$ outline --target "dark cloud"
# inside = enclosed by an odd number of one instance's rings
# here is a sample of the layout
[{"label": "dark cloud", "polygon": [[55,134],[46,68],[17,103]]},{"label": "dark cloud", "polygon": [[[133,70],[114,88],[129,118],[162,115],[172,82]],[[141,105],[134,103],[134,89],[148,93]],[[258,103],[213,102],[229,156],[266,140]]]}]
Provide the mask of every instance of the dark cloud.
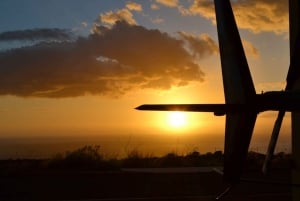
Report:
[{"label": "dark cloud", "polygon": [[4,41],[21,40],[40,40],[51,39],[63,41],[66,40],[71,39],[72,35],[71,32],[64,29],[58,29],[54,28],[56,29],[30,29],[26,30],[10,31],[0,33],[0,41]]},{"label": "dark cloud", "polygon": [[[25,97],[51,97],[55,98],[64,97],[72,97],[81,96],[87,94],[94,94],[119,96],[133,89],[142,88],[168,89],[174,86],[183,86],[188,84],[192,81],[202,81],[204,76],[199,65],[195,62],[195,58],[183,46],[184,42],[158,30],[149,30],[141,26],[131,25],[125,22],[118,22],[110,28],[99,26],[94,28],[94,33],[85,38],[79,38],[73,42],[44,42],[31,46],[15,49],[0,53],[0,95],[13,95]],[[204,43],[203,48],[207,48]]]}]

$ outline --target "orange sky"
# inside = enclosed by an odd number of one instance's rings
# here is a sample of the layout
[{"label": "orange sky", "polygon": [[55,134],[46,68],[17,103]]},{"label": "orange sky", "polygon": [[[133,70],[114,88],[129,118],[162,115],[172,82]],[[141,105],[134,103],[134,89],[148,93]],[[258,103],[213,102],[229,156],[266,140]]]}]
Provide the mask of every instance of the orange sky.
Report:
[{"label": "orange sky", "polygon": [[[37,3],[29,0],[15,12],[15,5],[8,1],[0,1],[0,70],[1,74],[0,99],[0,138],[59,137],[63,136],[92,138],[90,136],[138,136],[143,135],[152,136],[153,144],[167,137],[173,142],[180,138],[182,142],[205,151],[210,151],[222,148],[225,119],[208,114],[186,113],[186,123],[181,127],[174,128],[168,123],[169,119],[167,112],[141,112],[133,109],[143,103],[224,103],[221,72],[214,19],[214,12],[211,1],[198,0],[182,1],[169,0],[135,1],[109,1],[93,2],[89,5],[83,1],[75,2],[66,0],[44,4]],[[273,1],[262,0],[250,1],[233,1],[233,5],[251,71],[257,92],[284,89],[288,65],[287,2],[283,0]],[[275,113],[259,114],[255,129],[252,147],[265,145],[275,120]],[[289,143],[290,122],[288,114],[282,129],[281,143],[285,146]],[[141,142],[149,150],[149,142],[148,138]],[[172,149],[166,142],[165,152]],[[204,140],[203,136],[212,139],[216,140]]]}]

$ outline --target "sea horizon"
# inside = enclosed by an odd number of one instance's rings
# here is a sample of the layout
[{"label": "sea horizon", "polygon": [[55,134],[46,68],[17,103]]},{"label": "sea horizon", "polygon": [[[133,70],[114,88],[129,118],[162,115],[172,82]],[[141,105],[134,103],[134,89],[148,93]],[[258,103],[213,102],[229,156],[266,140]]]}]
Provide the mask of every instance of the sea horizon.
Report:
[{"label": "sea horizon", "polygon": [[[224,136],[219,134],[211,135],[195,135],[197,134],[189,135],[180,134],[176,135],[152,134],[102,134],[100,135],[72,136],[68,135],[26,136],[5,136],[0,137],[0,159],[36,159],[51,158],[58,154],[64,154],[69,151],[72,151],[85,146],[100,146],[100,154],[107,158],[124,158],[133,151],[136,151],[144,156],[162,156],[170,153],[174,153],[180,155],[185,155],[194,151],[204,154],[209,152],[222,151],[223,153],[224,141]],[[268,144],[268,137],[263,136],[253,136],[252,141],[248,150],[260,153],[265,154]],[[280,152],[291,153],[291,145],[289,136],[284,135],[279,140],[275,150],[276,153]]]}]

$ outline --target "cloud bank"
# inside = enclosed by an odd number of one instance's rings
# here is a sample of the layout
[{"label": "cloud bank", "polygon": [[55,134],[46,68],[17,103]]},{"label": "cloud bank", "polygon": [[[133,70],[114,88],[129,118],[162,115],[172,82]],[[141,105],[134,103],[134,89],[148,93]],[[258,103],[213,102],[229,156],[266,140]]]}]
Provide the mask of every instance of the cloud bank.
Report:
[{"label": "cloud bank", "polygon": [[[12,95],[24,97],[40,97],[57,98],[82,96],[88,94],[106,95],[118,97],[126,93],[131,90],[147,88],[160,89],[169,89],[173,87],[186,85],[193,81],[201,82],[204,78],[204,75],[195,59],[201,55],[209,55],[214,54],[216,50],[216,46],[209,36],[193,37],[186,33],[182,33],[176,38],[169,35],[158,30],[150,30],[138,25],[133,25],[123,21],[117,21],[113,26],[106,26],[98,25],[94,27],[94,32],[87,37],[67,42],[42,42],[35,45],[9,50],[4,52],[0,52],[0,95]],[[34,31],[32,36],[13,36],[14,40],[25,38],[29,39],[38,38]],[[189,44],[189,50],[186,49],[186,44]],[[16,30],[15,33],[22,33]],[[27,30],[21,32],[27,33]]]}]

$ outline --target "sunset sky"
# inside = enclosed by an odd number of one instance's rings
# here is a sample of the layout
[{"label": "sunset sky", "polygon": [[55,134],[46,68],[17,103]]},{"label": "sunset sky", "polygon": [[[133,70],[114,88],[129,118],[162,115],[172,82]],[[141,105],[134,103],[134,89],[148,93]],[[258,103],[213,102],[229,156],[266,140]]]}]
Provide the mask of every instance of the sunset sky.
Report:
[{"label": "sunset sky", "polygon": [[[202,152],[223,148],[225,117],[213,117],[213,114],[187,113],[180,117],[180,123],[173,120],[174,116],[166,112],[142,112],[133,109],[143,103],[223,103],[224,99],[213,0],[133,0],[129,1],[93,0],[55,0],[51,1],[37,0],[0,0],[0,137],[1,151],[6,153],[3,147],[10,147],[10,153],[16,152],[18,145],[13,143],[20,139],[53,139],[57,137],[88,139],[92,142],[101,144],[106,138],[106,150],[110,146],[107,141],[120,147],[131,146],[154,153],[158,150],[173,151],[180,146],[189,151],[196,149]],[[257,93],[262,91],[281,90],[285,88],[285,80],[289,64],[288,27],[288,0],[233,0],[232,4]],[[260,147],[266,144],[271,132],[276,113],[268,112],[259,115],[255,129],[252,147]],[[285,149],[289,145],[290,126],[289,115],[286,115],[280,142]],[[100,142],[91,140],[97,138]]]}]

